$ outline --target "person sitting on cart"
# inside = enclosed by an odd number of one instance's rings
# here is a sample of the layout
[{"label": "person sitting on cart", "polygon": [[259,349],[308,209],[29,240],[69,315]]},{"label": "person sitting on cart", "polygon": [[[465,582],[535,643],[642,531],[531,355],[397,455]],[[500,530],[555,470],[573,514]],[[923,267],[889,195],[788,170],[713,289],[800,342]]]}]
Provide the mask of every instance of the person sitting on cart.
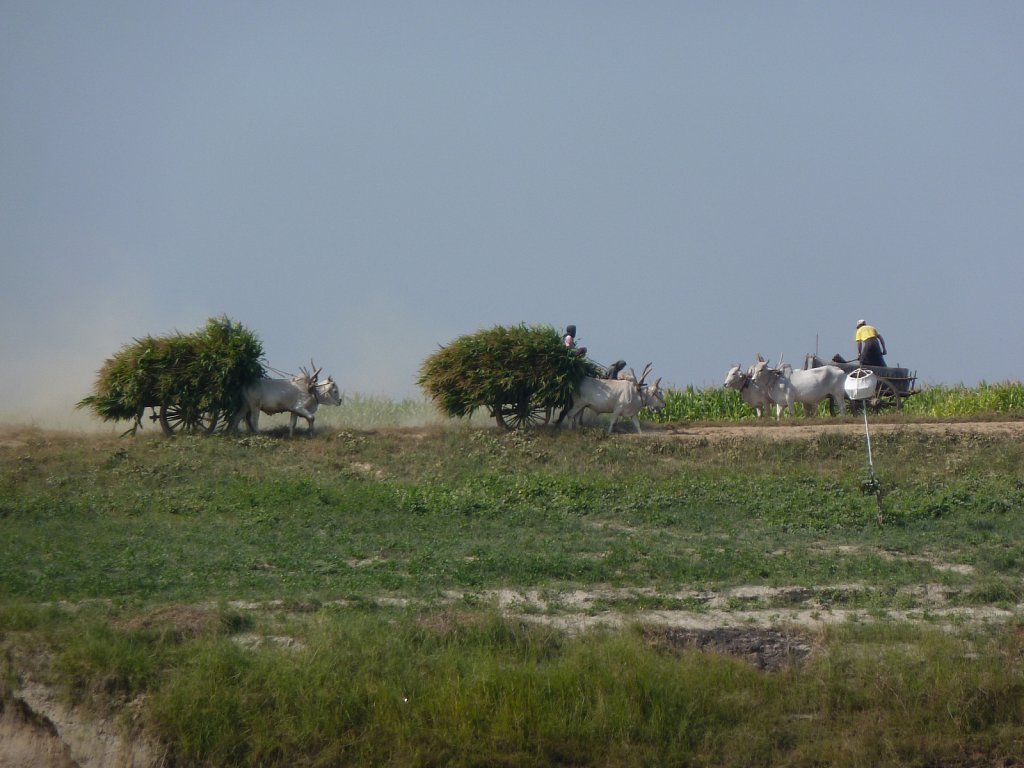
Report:
[{"label": "person sitting on cart", "polygon": [[573,351],[574,354],[581,357],[587,354],[587,347],[577,347],[576,340],[576,325],[567,325],[563,338],[563,342],[568,349]]},{"label": "person sitting on cart", "polygon": [[622,360],[618,360],[606,369],[603,378],[609,380],[617,380],[619,373],[626,367],[626,361]]},{"label": "person sitting on cart", "polygon": [[857,346],[860,365],[886,367],[884,356],[887,352],[884,339],[875,327],[867,324],[863,318],[857,321],[855,339]]}]

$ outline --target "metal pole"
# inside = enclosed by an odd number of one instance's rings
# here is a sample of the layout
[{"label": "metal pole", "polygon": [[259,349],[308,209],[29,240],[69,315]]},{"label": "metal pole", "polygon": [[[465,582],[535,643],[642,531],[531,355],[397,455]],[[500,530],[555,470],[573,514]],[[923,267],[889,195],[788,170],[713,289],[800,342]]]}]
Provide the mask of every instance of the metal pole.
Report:
[{"label": "metal pole", "polygon": [[863,410],[869,472],[869,479],[863,485],[865,491],[872,492],[875,496],[877,508],[877,523],[882,526],[884,520],[884,514],[881,487],[875,475],[870,434],[868,423],[868,402],[873,392],[877,397],[877,383],[875,375],[869,369],[859,368],[848,375],[844,388],[851,401],[859,402]]},{"label": "metal pole", "polygon": [[866,439],[869,470],[869,481],[868,486],[875,496],[877,511],[877,522],[880,527],[884,521],[884,511],[882,501],[881,487],[876,477],[873,464],[872,449],[867,417],[868,405],[865,400],[863,407]]},{"label": "metal pole", "polygon": [[867,410],[867,405],[865,402],[863,409],[865,430],[867,446],[867,451],[870,477],[873,482],[875,479],[875,474],[873,464],[871,441],[868,425]]}]

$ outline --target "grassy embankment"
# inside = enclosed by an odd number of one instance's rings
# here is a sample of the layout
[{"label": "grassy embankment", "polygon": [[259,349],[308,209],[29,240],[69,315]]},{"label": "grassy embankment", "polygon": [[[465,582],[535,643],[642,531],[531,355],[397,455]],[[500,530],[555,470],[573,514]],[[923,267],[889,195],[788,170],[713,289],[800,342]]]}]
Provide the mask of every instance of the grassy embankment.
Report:
[{"label": "grassy embankment", "polygon": [[[136,700],[136,721],[166,742],[176,765],[864,765],[989,764],[1024,752],[1024,632],[1018,614],[1024,576],[1024,449],[1019,441],[976,434],[924,438],[910,431],[876,438],[876,464],[886,492],[884,526],[877,525],[874,497],[863,495],[863,441],[836,435],[781,443],[747,439],[712,445],[666,437],[606,439],[601,432],[504,434],[494,430],[429,428],[415,432],[327,430],[314,439],[243,438],[111,439],[28,431],[4,435],[0,445],[0,620],[8,690],[25,668],[52,681],[69,701],[103,709]],[[768,672],[737,658],[693,650],[694,634],[663,627],[656,616],[722,621],[720,611],[756,636],[755,615],[780,627],[791,643],[813,649]],[[557,628],[560,620],[617,618],[616,628],[567,635]],[[524,596],[502,612],[495,601],[503,589]],[[799,624],[790,624],[795,606],[810,610]],[[569,598],[576,590],[591,596],[583,606]]]}]

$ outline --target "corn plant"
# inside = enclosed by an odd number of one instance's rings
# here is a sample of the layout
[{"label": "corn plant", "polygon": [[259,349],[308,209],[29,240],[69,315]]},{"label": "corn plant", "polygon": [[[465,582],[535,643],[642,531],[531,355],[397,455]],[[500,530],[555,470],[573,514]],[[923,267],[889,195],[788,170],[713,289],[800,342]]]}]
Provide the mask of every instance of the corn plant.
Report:
[{"label": "corn plant", "polygon": [[665,396],[665,407],[659,414],[649,414],[650,419],[663,423],[682,421],[727,421],[756,418],[756,412],[742,400],[738,392],[721,388],[710,387],[703,389],[695,389],[691,384],[684,389],[668,389]]},{"label": "corn plant", "polygon": [[939,418],[968,417],[986,414],[999,415],[1024,415],[1024,383],[1008,381],[994,384],[982,382],[975,388],[969,388],[963,385],[953,386],[936,385],[923,388],[921,392],[903,402],[904,413]]}]

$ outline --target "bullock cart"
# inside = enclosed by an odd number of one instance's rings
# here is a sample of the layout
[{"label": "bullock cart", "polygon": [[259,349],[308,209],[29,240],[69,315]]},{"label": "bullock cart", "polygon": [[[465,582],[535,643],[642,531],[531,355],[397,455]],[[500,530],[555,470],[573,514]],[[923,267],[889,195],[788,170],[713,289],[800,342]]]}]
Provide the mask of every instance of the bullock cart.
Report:
[{"label": "bullock cart", "polygon": [[808,352],[805,359],[805,369],[831,365],[837,366],[848,375],[859,368],[865,368],[875,373],[877,382],[874,395],[865,401],[848,401],[852,411],[858,410],[864,402],[876,412],[890,407],[900,411],[903,400],[919,392],[916,386],[917,373],[906,368],[862,365],[857,361],[847,361],[837,355],[830,360],[826,360]]},{"label": "bullock cart", "polygon": [[252,332],[225,317],[209,319],[205,327],[193,333],[136,339],[105,361],[99,372],[92,394],[80,401],[77,407],[90,409],[104,421],[132,421],[132,426],[125,434],[133,434],[142,427],[145,410],[150,409],[150,418],[169,436],[179,433],[210,434],[226,427],[233,413],[240,407],[243,390],[263,377],[262,344]]},{"label": "bullock cart", "polygon": [[511,327],[498,326],[459,337],[427,358],[421,366],[418,383],[441,410],[451,417],[467,417],[479,409],[485,409],[501,428],[511,430],[539,426],[549,422],[555,409],[565,409],[585,377],[601,375],[596,364],[566,348],[554,327],[520,325]]}]

